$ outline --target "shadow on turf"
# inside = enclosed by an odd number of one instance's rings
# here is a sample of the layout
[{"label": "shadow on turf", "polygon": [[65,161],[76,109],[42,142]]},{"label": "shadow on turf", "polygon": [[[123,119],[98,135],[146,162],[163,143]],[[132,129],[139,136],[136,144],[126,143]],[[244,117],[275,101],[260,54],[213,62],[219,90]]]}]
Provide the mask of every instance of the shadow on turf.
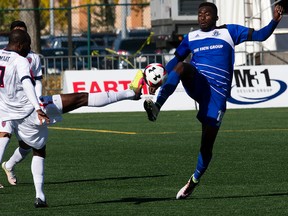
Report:
[{"label": "shadow on turf", "polygon": [[95,202],[95,204],[99,204],[114,203],[130,203],[139,204],[151,202],[166,201],[175,200],[175,197],[171,198],[155,198],[139,197],[126,197],[128,198],[123,198],[116,200],[107,201]]},{"label": "shadow on turf", "polygon": [[139,205],[145,203],[153,202],[170,201],[174,201],[178,202],[198,200],[217,199],[228,199],[235,198],[233,199],[250,198],[260,197],[279,196],[287,196],[288,192],[286,193],[277,193],[265,194],[251,195],[225,196],[219,197],[221,196],[205,197],[189,197],[188,199],[182,200],[178,200],[177,201],[175,197],[157,198],[139,197],[129,197],[112,200],[93,202],[78,203],[63,205],[56,205],[52,207],[54,207],[59,208],[57,207],[74,206],[90,205],[101,204],[122,203],[132,203],[136,205]]},{"label": "shadow on turf", "polygon": [[78,206],[87,205],[102,204],[121,203],[132,203],[136,205],[139,205],[145,203],[153,202],[170,201],[174,201],[178,202],[198,200],[215,199],[229,199],[233,198],[237,199],[242,198],[256,197],[283,196],[287,196],[288,194],[288,193],[272,193],[270,194],[248,195],[238,196],[227,196],[219,197],[221,196],[205,197],[191,197],[185,200],[178,200],[177,201],[175,197],[157,198],[139,197],[130,197],[122,198],[114,200],[102,201],[94,202],[86,203],[88,202],[82,203],[72,204],[66,205],[62,205],[52,206],[55,207],[73,206],[80,205]]},{"label": "shadow on turf", "polygon": [[207,199],[231,199],[235,198],[233,199],[244,198],[248,198],[265,197],[282,196],[287,196],[288,194],[288,192],[281,192],[277,193],[272,193],[252,195],[239,195],[223,196],[219,196],[203,197],[193,197],[193,199],[204,199],[202,200]]},{"label": "shadow on turf", "polygon": [[[95,204],[98,203],[98,204],[113,203],[131,203],[138,204],[150,202],[165,201],[175,200],[176,201],[176,199],[175,197],[169,198],[157,198],[133,197],[129,197],[127,198],[123,198],[116,200],[107,201],[95,202]],[[215,197],[190,197],[187,199],[185,200],[190,200],[190,201],[194,199],[194,200],[209,199],[214,199],[241,198],[258,197],[281,196],[287,196],[288,194],[288,193],[273,193],[269,194],[265,194],[240,196],[227,196],[219,197],[221,196]],[[177,200],[177,201],[181,201],[179,200]]]},{"label": "shadow on turf", "polygon": [[[110,180],[122,180],[137,179],[154,178],[166,177],[170,175],[151,175],[149,176],[133,176],[115,177],[103,178],[85,179],[81,179],[71,180],[55,182],[45,182],[45,186],[46,185],[63,184],[72,183],[91,182],[105,181]],[[20,183],[23,185],[30,185],[34,183],[32,183]]]},{"label": "shadow on turf", "polygon": [[74,206],[90,205],[101,204],[118,203],[132,203],[136,205],[142,204],[143,203],[154,202],[167,201],[176,200],[175,197],[160,198],[156,198],[138,197],[129,197],[125,198],[121,198],[116,200],[103,201],[93,202],[78,203],[76,204],[60,205],[55,205],[52,207],[57,207]]}]

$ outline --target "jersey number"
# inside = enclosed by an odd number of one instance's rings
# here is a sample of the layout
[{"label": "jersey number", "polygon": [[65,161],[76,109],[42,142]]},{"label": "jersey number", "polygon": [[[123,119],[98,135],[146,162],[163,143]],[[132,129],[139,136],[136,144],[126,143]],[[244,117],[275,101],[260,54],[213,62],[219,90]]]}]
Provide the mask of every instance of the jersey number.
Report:
[{"label": "jersey number", "polygon": [[3,88],[4,86],[4,81],[5,67],[4,66],[0,66],[0,88]]}]

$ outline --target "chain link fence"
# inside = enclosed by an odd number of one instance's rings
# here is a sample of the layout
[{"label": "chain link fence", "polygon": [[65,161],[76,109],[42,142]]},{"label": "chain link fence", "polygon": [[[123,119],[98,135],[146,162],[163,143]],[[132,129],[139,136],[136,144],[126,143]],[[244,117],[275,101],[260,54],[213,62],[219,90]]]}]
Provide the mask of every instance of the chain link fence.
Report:
[{"label": "chain link fence", "polygon": [[[155,57],[154,53],[147,53],[148,56],[141,56],[142,51],[144,51],[146,46],[150,46],[152,38],[150,14],[150,8],[149,3],[133,4],[95,4],[63,6],[60,1],[51,8],[31,8],[19,9],[15,4],[14,9],[0,9],[0,48],[5,47],[8,42],[8,37],[11,22],[15,20],[21,20],[26,23],[32,42],[31,46],[33,50],[41,56],[44,75],[44,90],[43,94],[53,94],[61,92],[61,75],[64,70],[69,69],[74,69],[78,70],[95,68],[100,69],[117,69],[143,67],[141,64],[145,58],[153,62],[164,58],[160,55]],[[115,50],[113,46],[115,39],[130,37],[140,37],[135,41],[139,44],[133,44],[134,48],[130,52],[119,54],[120,50]],[[81,49],[76,50],[80,44],[77,45],[75,41],[82,37],[86,39],[81,45]],[[133,35],[132,32],[138,32],[138,34]]]}]

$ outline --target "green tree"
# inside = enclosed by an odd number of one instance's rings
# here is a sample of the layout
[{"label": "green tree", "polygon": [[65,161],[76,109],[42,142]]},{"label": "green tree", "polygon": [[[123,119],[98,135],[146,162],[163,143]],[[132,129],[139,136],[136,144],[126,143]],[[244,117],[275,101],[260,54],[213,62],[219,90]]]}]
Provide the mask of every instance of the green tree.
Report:
[{"label": "green tree", "polygon": [[40,0],[41,16],[40,26],[42,35],[49,35],[50,33],[50,11],[53,10],[54,12],[54,26],[56,34],[67,34],[68,22],[67,18],[70,7],[68,3],[68,0],[64,0],[58,1],[54,0],[54,7],[50,9],[50,1],[48,0]]},{"label": "green tree", "polygon": [[92,29],[99,29],[102,31],[112,31],[114,30],[115,16],[115,7],[110,5],[109,4],[110,1],[108,0],[103,0],[101,2],[101,6],[99,7],[97,6],[93,6],[92,9],[92,13],[93,19],[91,19],[91,23]]},{"label": "green tree", "polygon": [[19,16],[20,14],[20,20],[24,21],[26,24],[28,28],[28,33],[30,34],[32,43],[31,42],[31,47],[34,51],[39,53],[40,51],[40,16],[38,8],[39,8],[39,0],[22,0],[19,5],[21,10]]},{"label": "green tree", "polygon": [[8,1],[0,1],[0,31],[2,32],[6,32],[6,33],[10,31],[10,23],[16,19],[19,19],[19,11],[12,10],[15,8],[18,8],[19,4],[19,0],[10,0]]}]

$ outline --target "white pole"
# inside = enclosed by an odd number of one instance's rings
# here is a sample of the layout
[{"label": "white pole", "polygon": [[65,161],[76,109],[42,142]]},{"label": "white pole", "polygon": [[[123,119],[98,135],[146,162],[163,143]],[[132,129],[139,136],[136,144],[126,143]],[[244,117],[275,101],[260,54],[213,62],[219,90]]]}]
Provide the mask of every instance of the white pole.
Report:
[{"label": "white pole", "polygon": [[[127,36],[127,18],[128,12],[127,5],[123,6],[122,7],[122,15],[121,13],[122,17],[121,30],[121,34],[122,38],[126,38]],[[123,4],[127,4],[127,0],[123,0],[121,1]]]},{"label": "white pole", "polygon": [[54,37],[54,12],[53,7],[54,9],[54,0],[50,0],[50,35],[53,35]]}]

